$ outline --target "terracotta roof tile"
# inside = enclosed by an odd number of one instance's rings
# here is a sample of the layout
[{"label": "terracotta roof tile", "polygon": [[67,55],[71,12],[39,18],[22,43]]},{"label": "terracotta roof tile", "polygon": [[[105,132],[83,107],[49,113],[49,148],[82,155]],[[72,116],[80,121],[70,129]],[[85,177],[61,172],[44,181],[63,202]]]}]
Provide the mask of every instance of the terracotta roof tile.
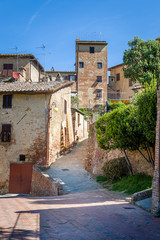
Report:
[{"label": "terracotta roof tile", "polygon": [[48,92],[52,92],[58,88],[60,87],[64,88],[63,87],[73,84],[71,82],[61,81],[55,81],[53,82],[34,83],[30,83],[26,82],[22,83],[23,82],[6,83],[0,83],[0,93],[15,92]]}]

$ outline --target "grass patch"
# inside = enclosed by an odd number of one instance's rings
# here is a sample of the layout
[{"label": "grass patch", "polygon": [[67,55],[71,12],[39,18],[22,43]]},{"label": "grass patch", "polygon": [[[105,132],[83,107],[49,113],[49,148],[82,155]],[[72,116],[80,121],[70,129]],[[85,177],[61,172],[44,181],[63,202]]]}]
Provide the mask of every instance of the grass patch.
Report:
[{"label": "grass patch", "polygon": [[108,189],[110,190],[122,192],[122,191],[127,194],[130,195],[135,193],[136,192],[142,191],[148,189],[152,187],[152,177],[147,175],[141,174],[137,174],[132,176],[127,176],[123,177],[119,180],[109,181],[106,177],[102,176],[98,176],[96,177],[96,181],[102,184],[103,187]]},{"label": "grass patch", "polygon": [[96,181],[101,183],[107,181],[107,178],[103,176],[97,176],[96,179]]},{"label": "grass patch", "polygon": [[111,190],[116,191],[120,191],[118,192],[124,191],[124,193],[129,194],[135,194],[133,193],[148,189],[152,187],[152,177],[150,176],[139,174],[135,174],[137,175],[129,176],[128,176],[121,178],[122,179],[118,181],[113,184]]}]

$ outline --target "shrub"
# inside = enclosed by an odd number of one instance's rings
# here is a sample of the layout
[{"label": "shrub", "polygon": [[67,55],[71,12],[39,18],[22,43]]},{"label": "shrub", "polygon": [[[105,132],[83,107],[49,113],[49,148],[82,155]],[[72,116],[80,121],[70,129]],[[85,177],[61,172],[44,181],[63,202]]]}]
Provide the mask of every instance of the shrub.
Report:
[{"label": "shrub", "polygon": [[125,104],[121,102],[116,102],[118,103],[111,103],[109,104],[112,110],[115,109],[119,108],[120,107],[121,108],[127,106]]},{"label": "shrub", "polygon": [[123,176],[127,176],[128,174],[128,167],[126,161],[124,157],[120,157],[122,158],[117,158],[109,161],[105,163],[105,164],[102,169],[104,174],[104,175],[107,179],[112,181],[121,179]]}]

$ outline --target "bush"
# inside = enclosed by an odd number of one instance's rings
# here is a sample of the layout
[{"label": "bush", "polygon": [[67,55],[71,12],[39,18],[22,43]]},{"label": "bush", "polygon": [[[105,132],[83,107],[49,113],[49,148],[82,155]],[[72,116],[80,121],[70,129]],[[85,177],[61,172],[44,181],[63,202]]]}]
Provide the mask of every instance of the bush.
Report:
[{"label": "bush", "polygon": [[121,179],[123,176],[127,176],[128,174],[128,167],[126,161],[124,157],[120,157],[122,158],[117,158],[109,161],[105,163],[105,164],[102,169],[104,175],[107,179],[112,181]]},{"label": "bush", "polygon": [[125,104],[121,102],[116,102],[118,103],[111,103],[109,104],[111,108],[111,110],[112,110],[116,109],[120,107],[121,108],[127,106]]}]

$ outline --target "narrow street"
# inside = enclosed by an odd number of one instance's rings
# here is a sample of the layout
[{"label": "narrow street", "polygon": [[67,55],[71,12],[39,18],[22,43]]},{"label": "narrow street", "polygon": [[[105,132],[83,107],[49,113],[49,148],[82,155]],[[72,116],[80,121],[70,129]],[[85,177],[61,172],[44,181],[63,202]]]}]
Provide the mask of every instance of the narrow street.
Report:
[{"label": "narrow street", "polygon": [[76,146],[72,152],[60,158],[47,172],[49,174],[59,181],[64,184],[64,192],[69,194],[53,197],[36,197],[8,195],[2,196],[0,198],[0,239],[19,239],[28,240],[32,239],[51,240],[123,240],[160,240],[160,218],[155,218],[149,213],[135,206],[131,205],[119,196],[101,188],[84,169],[84,163],[86,156],[86,146],[87,142],[83,141]]},{"label": "narrow street", "polygon": [[64,194],[68,193],[72,193],[81,192],[100,189],[102,188],[100,184],[96,183],[96,182],[92,177],[85,169],[85,160],[87,156],[87,140],[83,140],[85,141],[80,142],[71,152],[65,155],[60,158],[54,163],[51,166],[51,168],[44,172],[46,173],[57,181],[63,185]]}]

